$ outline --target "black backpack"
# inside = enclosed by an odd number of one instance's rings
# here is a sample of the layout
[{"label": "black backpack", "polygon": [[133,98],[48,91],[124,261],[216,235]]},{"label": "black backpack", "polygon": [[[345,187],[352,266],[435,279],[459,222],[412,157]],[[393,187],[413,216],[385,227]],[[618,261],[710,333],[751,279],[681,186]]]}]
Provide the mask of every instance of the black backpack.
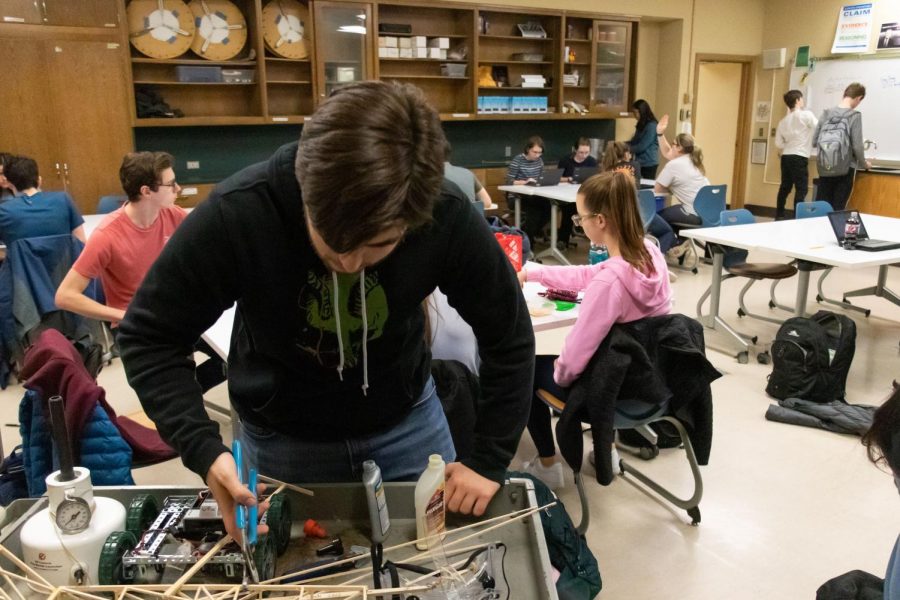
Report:
[{"label": "black backpack", "polygon": [[855,351],[856,327],[855,322],[846,316],[826,311],[820,311],[811,317],[796,317],[786,320],[779,329],[771,349],[773,367],[765,392],[778,399],[795,398],[819,402],[830,402],[834,400],[844,400],[846,380]]}]

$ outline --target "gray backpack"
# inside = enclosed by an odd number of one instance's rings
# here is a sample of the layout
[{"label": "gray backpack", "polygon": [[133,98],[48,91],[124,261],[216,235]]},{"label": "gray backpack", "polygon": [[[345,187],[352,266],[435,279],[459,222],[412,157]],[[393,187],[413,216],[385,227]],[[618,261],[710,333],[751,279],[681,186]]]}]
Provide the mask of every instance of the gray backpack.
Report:
[{"label": "gray backpack", "polygon": [[845,113],[840,115],[832,115],[821,125],[817,143],[817,166],[819,175],[828,177],[845,175],[849,172],[851,165],[851,146],[849,117],[853,113]]}]

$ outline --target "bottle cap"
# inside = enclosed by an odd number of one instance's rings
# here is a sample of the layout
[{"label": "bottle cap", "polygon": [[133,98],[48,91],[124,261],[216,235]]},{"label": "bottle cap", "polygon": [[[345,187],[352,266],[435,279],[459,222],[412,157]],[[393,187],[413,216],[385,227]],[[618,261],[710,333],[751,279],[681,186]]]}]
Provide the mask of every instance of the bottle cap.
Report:
[{"label": "bottle cap", "polygon": [[365,460],[362,465],[365,472],[369,472],[373,471],[377,469],[377,466],[374,460]]},{"label": "bottle cap", "polygon": [[442,456],[439,454],[432,454],[429,456],[429,460],[428,467],[434,467],[443,466],[444,462]]}]

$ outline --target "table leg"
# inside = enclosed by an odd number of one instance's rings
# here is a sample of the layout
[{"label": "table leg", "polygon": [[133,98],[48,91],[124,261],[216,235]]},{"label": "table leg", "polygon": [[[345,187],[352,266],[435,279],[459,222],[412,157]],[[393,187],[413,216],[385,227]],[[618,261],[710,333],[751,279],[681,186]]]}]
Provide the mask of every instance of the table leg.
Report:
[{"label": "table leg", "polygon": [[551,201],[550,229],[551,233],[550,248],[539,253],[535,258],[539,259],[547,256],[551,256],[564,265],[572,265],[557,247],[558,233],[558,216],[559,212],[557,202]]},{"label": "table leg", "polygon": [[850,297],[855,297],[871,295],[878,297],[884,298],[896,305],[900,306],[900,297],[890,289],[886,287],[887,271],[890,265],[881,265],[879,269],[877,282],[875,286],[843,293],[844,301]]},{"label": "table leg", "polygon": [[708,315],[702,315],[702,307],[706,294],[699,300],[697,308],[697,318],[703,326],[714,331],[730,335],[739,348],[735,355],[739,362],[747,363],[749,359],[748,355],[750,344],[743,335],[736,331],[719,316],[719,308],[723,275],[724,253],[714,245],[711,249],[713,256],[712,280],[709,292],[710,302],[710,311]]},{"label": "table leg", "polygon": [[517,228],[521,228],[521,206],[522,196],[518,196],[516,199],[514,212],[515,226]]},{"label": "table leg", "polygon": [[809,270],[798,270],[798,283],[795,301],[794,314],[799,317],[805,316],[809,282],[810,272]]}]

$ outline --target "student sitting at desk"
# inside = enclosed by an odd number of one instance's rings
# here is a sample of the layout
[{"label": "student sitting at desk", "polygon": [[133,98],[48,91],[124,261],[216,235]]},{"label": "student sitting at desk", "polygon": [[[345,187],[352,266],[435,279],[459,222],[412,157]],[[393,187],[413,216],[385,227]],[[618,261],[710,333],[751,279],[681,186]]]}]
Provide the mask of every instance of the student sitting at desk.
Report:
[{"label": "student sitting at desk", "polygon": [[[237,305],[229,357],[229,397],[241,419],[240,435],[246,459],[272,478],[297,482],[359,482],[363,460],[376,460],[385,480],[417,480],[434,452],[447,460],[445,497],[448,510],[481,515],[503,481],[527,419],[534,360],[534,333],[513,269],[484,220],[455,186],[443,186],[444,136],[438,115],[417,87],[370,80],[342,87],[323,102],[303,127],[300,142],[282,146],[268,161],[249,167],[220,183],[174,234],[138,290],[120,326],[119,342],[128,379],[163,438],[177,449],[188,468],[204,477],[219,505],[229,534],[241,538],[234,526],[235,503],[254,505],[256,497],[238,481],[235,461],[206,412],[186,356],[191,344],[236,301]],[[432,378],[425,342],[423,301],[438,286],[475,333],[479,346],[481,395],[472,456],[459,463]]]},{"label": "student sitting at desk", "polygon": [[[668,115],[664,115],[657,128],[662,153],[669,161],[656,178],[655,193],[669,193],[679,202],[661,210],[658,214],[669,223],[682,223],[699,225],[703,222],[692,207],[699,189],[711,183],[705,175],[702,152],[691,135],[686,133],[678,134],[670,145],[664,134],[668,121]],[[672,258],[678,258],[686,252],[691,242],[687,240],[672,248],[669,255]]]},{"label": "student sitting at desk", "polygon": [[40,189],[41,181],[36,161],[27,157],[17,156],[12,159],[4,169],[4,176],[20,194],[0,204],[0,241],[8,245],[19,239],[60,235],[70,233],[84,243],[85,237],[82,218],[70,196],[65,192],[54,191],[45,192]]},{"label": "student sitting at desk", "polygon": [[[543,164],[542,155],[544,151],[544,143],[541,137],[533,136],[527,140],[522,153],[513,158],[508,167],[505,181],[505,185],[537,185],[543,171]],[[545,199],[521,196],[514,194],[509,194],[510,208],[514,207],[515,202],[521,203],[521,228],[528,236],[533,249],[535,237],[541,234],[543,227],[549,222],[550,214],[549,201]]]},{"label": "student sitting at desk", "polygon": [[457,185],[471,202],[481,202],[485,210],[492,208],[492,201],[488,193],[482,184],[469,169],[453,165],[449,161],[451,151],[451,147],[448,141],[445,148],[444,177]]},{"label": "student sitting at desk", "polygon": [[590,155],[590,141],[585,137],[579,137],[573,147],[573,152],[559,160],[557,167],[563,170],[560,180],[562,182],[571,182],[575,174],[576,168],[585,168],[598,167],[598,162],[594,157]]},{"label": "student sitting at desk", "polygon": [[[536,356],[534,390],[543,389],[563,400],[567,398],[567,390],[582,373],[614,323],[626,323],[647,317],[669,314],[672,298],[665,258],[655,244],[645,239],[640,215],[636,205],[633,177],[621,172],[605,172],[591,178],[580,187],[576,202],[578,215],[573,219],[593,243],[606,245],[610,256],[606,261],[587,266],[538,266],[531,263],[518,274],[520,283],[538,280],[543,286],[584,292],[578,319],[567,337],[560,356]],[[553,488],[563,487],[562,465],[556,461],[556,449],[552,432],[550,409],[533,394],[528,429],[537,447],[538,457],[524,468]]]},{"label": "student sitting at desk", "polygon": [[[174,204],[180,189],[172,167],[175,159],[165,152],[137,152],[128,154],[124,158],[119,173],[122,186],[129,199],[124,206],[107,215],[92,234],[83,251],[59,286],[55,301],[58,308],[91,318],[111,323],[114,338],[119,333],[118,325],[141,282],[169,239],[185,218],[187,212]],[[201,343],[198,349],[211,357],[197,368],[197,378],[205,391],[224,381],[223,363],[207,345]],[[107,304],[101,304],[84,294],[91,280],[99,277],[102,283]]]}]

